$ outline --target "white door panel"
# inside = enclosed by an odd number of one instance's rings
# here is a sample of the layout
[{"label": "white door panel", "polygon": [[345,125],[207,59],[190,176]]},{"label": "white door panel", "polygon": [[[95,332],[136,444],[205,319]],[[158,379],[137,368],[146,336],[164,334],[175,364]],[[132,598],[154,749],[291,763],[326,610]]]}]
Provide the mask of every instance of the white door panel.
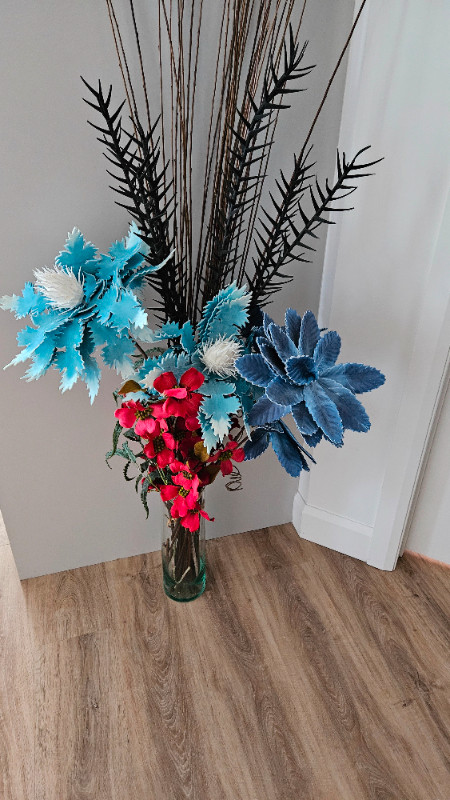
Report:
[{"label": "white door panel", "polygon": [[447,387],[439,418],[436,425],[432,444],[427,462],[424,467],[424,472],[415,507],[413,511],[406,548],[450,565],[450,396],[449,381]]}]

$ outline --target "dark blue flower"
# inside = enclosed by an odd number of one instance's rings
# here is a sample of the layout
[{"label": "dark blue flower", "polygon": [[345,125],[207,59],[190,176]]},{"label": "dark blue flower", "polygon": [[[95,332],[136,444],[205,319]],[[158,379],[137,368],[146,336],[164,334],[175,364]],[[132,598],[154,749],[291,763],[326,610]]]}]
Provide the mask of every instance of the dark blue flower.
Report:
[{"label": "dark blue flower", "polygon": [[355,394],[369,391],[383,384],[385,379],[377,369],[357,363],[335,364],[339,355],[341,342],[339,335],[335,331],[321,332],[313,313],[309,310],[301,317],[294,309],[287,309],[284,326],[278,326],[265,313],[263,327],[254,338],[258,352],[244,355],[236,361],[236,367],[241,375],[249,382],[265,389],[264,394],[254,405],[249,415],[249,423],[258,427],[279,421],[288,413],[292,413],[294,420],[306,443],[313,448],[323,437],[336,446],[342,446],[344,429],[365,432],[370,428],[370,422],[367,413]]},{"label": "dark blue flower", "polygon": [[285,470],[294,477],[298,477],[303,470],[309,471],[309,466],[306,460],[305,456],[315,463],[313,458],[299,443],[284,423],[280,420],[271,424],[267,424],[254,430],[251,435],[251,439],[244,445],[244,449],[246,460],[253,460],[260,456],[267,448],[271,444],[276,454],[278,459]]}]

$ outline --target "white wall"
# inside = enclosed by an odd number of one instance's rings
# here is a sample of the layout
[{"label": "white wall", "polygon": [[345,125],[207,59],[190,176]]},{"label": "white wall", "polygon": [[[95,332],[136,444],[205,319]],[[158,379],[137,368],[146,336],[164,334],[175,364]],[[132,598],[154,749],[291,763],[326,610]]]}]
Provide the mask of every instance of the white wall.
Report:
[{"label": "white wall", "polygon": [[[295,503],[295,524],[305,537],[366,560],[378,566],[387,566],[381,551],[386,550],[398,507],[398,498],[405,488],[402,476],[416,463],[410,450],[426,391],[434,392],[429,373],[435,353],[424,345],[438,347],[440,326],[448,296],[448,269],[442,254],[435,260],[436,243],[444,236],[441,229],[449,182],[448,144],[450,130],[448,108],[448,75],[450,70],[447,37],[450,21],[450,8],[446,2],[423,3],[419,0],[374,0],[367,5],[365,36],[357,39],[350,58],[340,140],[347,154],[370,142],[374,158],[384,156],[385,160],[375,168],[375,177],[365,179],[357,193],[355,211],[341,218],[340,224],[328,236],[321,302],[322,323],[338,330],[344,342],[342,360],[369,363],[386,373],[386,386],[362,398],[372,420],[372,431],[366,435],[347,432],[343,451],[321,444],[317,451],[319,462],[308,484],[302,484]],[[394,567],[395,550],[388,567]],[[383,548],[376,543],[385,536]]]},{"label": "white wall", "polygon": [[[105,85],[113,81],[118,102],[123,95],[104,3],[3,0],[0,37],[1,135],[0,232],[2,259],[0,294],[16,294],[31,277],[33,268],[52,264],[68,232],[75,224],[102,250],[126,232],[126,214],[115,205],[99,144],[85,121],[88,111],[82,100],[81,72],[91,83],[101,76]],[[0,503],[21,578],[156,549],[159,545],[159,498],[152,498],[151,519],[146,521],[140,504],[130,487],[124,485],[119,462],[109,472],[102,457],[110,445],[114,408],[111,392],[119,380],[112,374],[103,374],[100,395],[91,408],[84,386],[60,396],[56,371],[31,384],[21,383],[19,367],[1,374],[0,411],[2,442],[0,473]],[[303,36],[310,39],[309,59],[320,66],[308,80],[309,91],[299,96],[298,104],[279,128],[275,175],[280,165],[288,169],[293,151],[300,145],[347,32],[353,11],[353,0],[319,1],[307,10]],[[211,489],[210,509],[217,521],[209,527],[211,535],[220,535],[290,520],[296,481],[285,476],[273,455],[243,468],[245,491],[231,495],[217,482]],[[322,166],[320,174],[332,173],[339,123],[345,71],[341,71],[315,137],[317,157]],[[320,250],[313,265],[303,267],[295,283],[276,300],[275,316],[288,304],[317,309],[322,258]],[[15,335],[20,326],[9,314],[1,313],[0,364],[7,363],[16,352]],[[153,25],[150,5],[138,5],[142,39],[150,60],[156,52],[149,42]],[[209,13],[216,17],[222,0],[207,3]],[[211,36],[211,62],[216,56]]]}]

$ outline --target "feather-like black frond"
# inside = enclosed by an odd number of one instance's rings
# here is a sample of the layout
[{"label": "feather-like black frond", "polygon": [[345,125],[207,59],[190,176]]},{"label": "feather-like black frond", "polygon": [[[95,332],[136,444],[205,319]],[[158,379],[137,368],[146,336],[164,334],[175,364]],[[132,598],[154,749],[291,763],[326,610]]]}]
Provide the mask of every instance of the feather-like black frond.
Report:
[{"label": "feather-like black frond", "polygon": [[[123,128],[121,114],[124,103],[120,104],[114,111],[111,107],[112,86],[105,97],[100,79],[96,90],[82,77],[83,82],[93,97],[95,102],[85,99],[86,103],[100,114],[104,121],[102,126],[89,122],[101,135],[98,139],[105,148],[105,155],[116,171],[106,170],[117,185],[110,187],[121,197],[116,202],[136,220],[142,239],[149,248],[148,261],[153,264],[160,263],[169,256],[174,247],[174,239],[170,232],[170,223],[174,213],[174,199],[171,192],[172,184],[167,181],[167,165],[161,165],[159,140],[154,138],[159,119],[148,132],[144,130],[135,111],[133,118],[134,133],[129,133]],[[160,271],[148,276],[147,281],[159,297],[156,312],[161,319],[182,322],[187,318],[181,267],[174,258]]]},{"label": "feather-like black frond", "polygon": [[303,91],[298,87],[288,86],[291,82],[307,76],[313,67],[302,67],[301,63],[305,54],[306,44],[300,49],[290,28],[289,37],[289,46],[284,45],[284,57],[281,68],[276,69],[274,52],[269,54],[259,104],[248,90],[241,109],[236,111],[237,123],[232,129],[228,164],[224,165],[224,174],[221,191],[213,210],[210,234],[212,238],[212,248],[204,285],[204,301],[212,297],[232,280],[242,255],[238,247],[234,244],[241,234],[246,211],[252,207],[266,175],[257,168],[266,160],[273,141],[270,136],[267,142],[260,143],[260,136],[273,122],[273,112],[290,107],[287,103],[279,102],[285,94]]},{"label": "feather-like black frond", "polygon": [[[366,170],[383,159],[357,164],[359,157],[370,148],[365,146],[348,162],[344,153],[337,153],[337,178],[332,186],[327,179],[322,187],[316,179],[311,183],[312,176],[309,172],[314,164],[306,164],[310,150],[301,161],[295,157],[294,169],[289,182],[281,172],[281,182],[276,182],[280,197],[277,201],[270,195],[275,210],[271,215],[263,209],[264,214],[270,225],[260,218],[255,243],[257,257],[253,259],[254,273],[246,276],[252,295],[252,304],[262,307],[268,303],[271,295],[280,290],[285,283],[293,278],[282,271],[285,266],[293,261],[307,262],[304,251],[315,251],[313,240],[319,238],[315,232],[322,224],[335,224],[327,216],[329,212],[350,210],[350,207],[339,207],[334,204],[350,195],[358,187],[352,182],[372,174]],[[305,210],[305,197],[308,197],[312,207],[308,214]]]}]

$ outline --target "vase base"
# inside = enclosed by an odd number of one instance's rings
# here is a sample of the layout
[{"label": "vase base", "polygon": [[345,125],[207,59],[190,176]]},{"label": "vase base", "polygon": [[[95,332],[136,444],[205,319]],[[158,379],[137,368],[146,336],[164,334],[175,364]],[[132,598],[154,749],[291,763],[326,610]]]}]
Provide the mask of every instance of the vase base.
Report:
[{"label": "vase base", "polygon": [[188,602],[193,600],[202,595],[205,589],[206,583],[206,573],[204,565],[194,581],[190,581],[185,579],[178,582],[173,579],[164,569],[163,572],[163,586],[165,594],[170,598],[178,602]]}]

